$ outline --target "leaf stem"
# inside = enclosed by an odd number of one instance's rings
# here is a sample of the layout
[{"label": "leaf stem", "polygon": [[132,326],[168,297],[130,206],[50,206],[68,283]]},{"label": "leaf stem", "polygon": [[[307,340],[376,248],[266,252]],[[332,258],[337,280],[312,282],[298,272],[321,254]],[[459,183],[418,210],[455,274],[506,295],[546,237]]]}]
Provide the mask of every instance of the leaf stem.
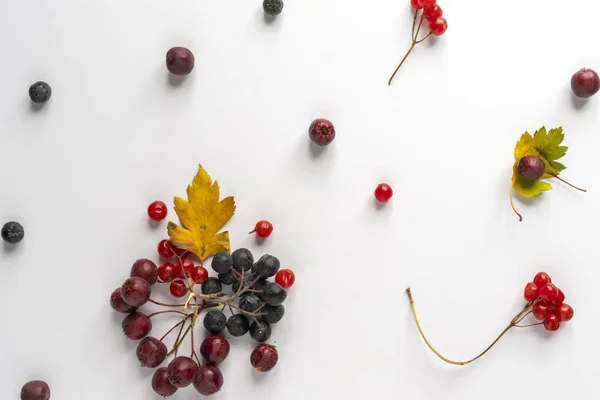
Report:
[{"label": "leaf stem", "polygon": [[523,219],[522,216],[516,209],[513,202],[513,188],[511,187],[509,196],[510,202],[510,204],[514,212],[519,218],[519,222],[522,222]]},{"label": "leaf stem", "polygon": [[583,192],[587,192],[587,190],[580,188],[574,185],[563,179],[556,174],[545,172],[557,179],[571,187],[575,189]]}]

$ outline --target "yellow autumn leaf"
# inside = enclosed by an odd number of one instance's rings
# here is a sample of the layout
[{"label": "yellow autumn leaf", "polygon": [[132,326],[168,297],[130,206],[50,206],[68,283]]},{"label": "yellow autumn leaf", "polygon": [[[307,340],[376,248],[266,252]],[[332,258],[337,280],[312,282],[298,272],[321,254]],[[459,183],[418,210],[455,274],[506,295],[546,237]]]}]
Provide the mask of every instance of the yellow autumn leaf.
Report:
[{"label": "yellow autumn leaf", "polygon": [[211,177],[201,165],[192,183],[187,189],[187,200],[175,196],[175,211],[181,221],[182,227],[170,221],[167,229],[172,242],[178,247],[193,253],[203,260],[219,252],[230,252],[230,241],[228,232],[217,233],[231,218],[235,212],[235,203],[233,197],[227,197],[220,201],[220,191],[218,182],[213,182]]}]

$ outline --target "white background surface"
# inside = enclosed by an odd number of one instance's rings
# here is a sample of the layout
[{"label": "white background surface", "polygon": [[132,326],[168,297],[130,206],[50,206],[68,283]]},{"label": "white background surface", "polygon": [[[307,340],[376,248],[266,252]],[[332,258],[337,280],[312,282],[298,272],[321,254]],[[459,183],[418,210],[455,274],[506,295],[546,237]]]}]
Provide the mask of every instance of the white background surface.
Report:
[{"label": "white background surface", "polygon": [[[140,0],[116,3],[96,0],[2,1],[0,10],[0,156],[0,221],[19,220],[26,228],[26,239],[11,251],[5,245],[0,253],[1,399],[16,399],[24,381],[38,378],[50,382],[54,399],[151,399],[150,372],[137,366],[134,344],[120,333],[120,318],[108,305],[109,293],[125,279],[135,258],[155,256],[155,244],[166,235],[166,222],[151,228],[145,212],[150,201],[183,195],[200,162],[220,181],[224,195],[234,195],[239,209],[228,225],[234,247],[248,246],[258,256],[269,251],[297,273],[297,281],[286,302],[286,317],[276,326],[272,337],[280,351],[280,363],[272,373],[258,376],[247,361],[253,345],[248,338],[232,340],[232,352],[222,367],[226,384],[216,399],[447,399],[564,398],[576,391],[595,397],[598,365],[596,288],[599,282],[597,225],[600,217],[597,152],[600,142],[599,97],[582,104],[571,101],[570,76],[581,67],[600,68],[596,1],[441,1],[450,25],[445,37],[419,45],[390,88],[386,80],[410,43],[411,16],[408,1],[287,0],[283,14],[272,23],[265,22],[260,1]],[[423,325],[432,342],[449,358],[468,359],[486,347],[522,306],[522,287],[540,269],[550,273],[575,309],[575,318],[552,336],[541,329],[513,330],[481,361],[464,368],[445,365],[425,348],[412,321],[404,288],[411,284]],[[585,195],[560,184],[533,202],[516,201],[525,221],[519,223],[508,202],[514,143],[524,131],[542,127],[564,126],[568,150],[563,177],[590,190]],[[187,46],[196,54],[196,68],[181,85],[171,85],[163,60],[168,47]],[[320,154],[311,150],[306,130],[318,116],[333,120],[338,138]],[[31,109],[26,89],[37,79],[50,83],[54,95],[40,112]],[[275,223],[274,235],[260,246],[246,233],[263,217]],[[391,183],[396,195],[386,207],[377,208],[371,192],[381,180]],[[190,399],[200,397],[191,387],[173,398]]]}]

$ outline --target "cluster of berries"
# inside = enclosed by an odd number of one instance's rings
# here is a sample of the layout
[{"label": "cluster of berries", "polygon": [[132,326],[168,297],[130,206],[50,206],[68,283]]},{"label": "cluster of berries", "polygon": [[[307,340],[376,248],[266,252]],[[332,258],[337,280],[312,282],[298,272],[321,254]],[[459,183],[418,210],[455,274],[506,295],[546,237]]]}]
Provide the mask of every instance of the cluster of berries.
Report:
[{"label": "cluster of berries", "polygon": [[542,321],[546,330],[551,331],[555,331],[559,329],[562,323],[572,319],[574,312],[572,307],[564,302],[565,296],[561,289],[554,285],[549,275],[544,272],[540,272],[535,275],[533,282],[526,283],[524,291],[524,297],[526,301],[533,303],[532,313],[537,320]]}]

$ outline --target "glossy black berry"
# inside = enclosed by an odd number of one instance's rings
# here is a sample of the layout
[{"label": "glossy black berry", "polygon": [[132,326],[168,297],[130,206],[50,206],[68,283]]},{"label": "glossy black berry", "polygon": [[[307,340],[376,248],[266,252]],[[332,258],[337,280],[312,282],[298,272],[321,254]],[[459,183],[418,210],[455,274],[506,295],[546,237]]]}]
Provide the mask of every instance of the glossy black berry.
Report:
[{"label": "glossy black berry", "polygon": [[267,322],[261,319],[259,319],[251,324],[249,329],[250,335],[253,339],[259,342],[263,342],[267,341],[270,337],[272,332],[271,325]]},{"label": "glossy black berry", "polygon": [[245,315],[241,314],[233,314],[227,321],[227,330],[231,335],[235,337],[239,337],[244,335],[248,332],[250,324],[248,319]]},{"label": "glossy black berry", "polygon": [[283,305],[273,306],[266,304],[262,309],[261,307],[260,313],[265,313],[262,317],[264,320],[272,324],[279,322],[283,317],[285,313],[285,309]]},{"label": "glossy black berry", "polygon": [[219,293],[222,291],[222,287],[221,283],[218,278],[213,277],[209,277],[201,286],[201,290],[202,294],[214,294]]},{"label": "glossy black berry", "polygon": [[10,221],[3,226],[1,230],[1,236],[4,241],[11,244],[15,244],[20,242],[24,237],[24,230],[21,224],[14,221]]},{"label": "glossy black berry", "polygon": [[245,311],[250,312],[254,312],[259,307],[262,302],[256,295],[252,294],[249,294],[244,296],[239,299],[239,308]]},{"label": "glossy black berry", "polygon": [[263,8],[265,13],[269,15],[274,16],[279,15],[282,11],[284,4],[282,0],[264,0],[263,3]]},{"label": "glossy black berry", "polygon": [[38,103],[43,103],[50,99],[52,92],[51,88],[47,83],[42,81],[38,81],[31,85],[29,89],[29,96],[33,102]]},{"label": "glossy black berry", "polygon": [[263,300],[264,300],[264,296],[263,296],[265,288],[272,282],[267,281],[269,280],[263,279],[258,279],[260,280],[256,281],[253,287],[254,292],[253,293],[258,297]]},{"label": "glossy black berry", "polygon": [[218,279],[222,284],[227,285],[231,285],[236,281],[236,277],[235,273],[230,270],[227,272],[218,274]]},{"label": "glossy black berry", "polygon": [[287,296],[287,292],[277,283],[270,283],[264,288],[263,298],[268,304],[272,306],[276,306],[282,304],[285,300]]},{"label": "glossy black berry", "polygon": [[234,251],[231,256],[233,261],[233,268],[240,272],[243,270],[249,270],[253,267],[254,259],[252,254],[247,248],[241,248]]},{"label": "glossy black berry", "polygon": [[212,265],[213,270],[219,274],[226,273],[231,269],[233,265],[233,261],[232,256],[228,254],[223,252],[218,252],[213,258],[211,262],[211,267]]},{"label": "glossy black berry", "polygon": [[253,268],[257,273],[266,278],[274,276],[278,272],[280,268],[280,263],[278,259],[274,256],[266,254],[259,259]]},{"label": "glossy black berry", "polygon": [[222,311],[215,310],[209,310],[203,319],[203,324],[207,331],[214,334],[221,333],[225,327],[227,323],[227,319]]}]

